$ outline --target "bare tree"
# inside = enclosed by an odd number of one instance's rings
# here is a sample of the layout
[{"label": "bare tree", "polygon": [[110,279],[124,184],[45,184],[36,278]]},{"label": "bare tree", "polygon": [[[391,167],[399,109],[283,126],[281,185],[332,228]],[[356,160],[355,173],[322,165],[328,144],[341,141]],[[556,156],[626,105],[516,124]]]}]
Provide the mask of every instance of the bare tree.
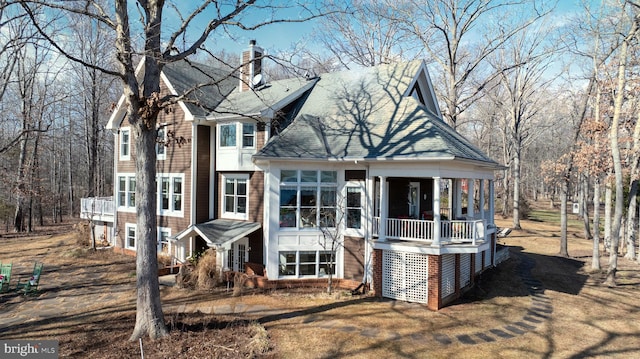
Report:
[{"label": "bare tree", "polygon": [[609,286],[616,286],[617,260],[624,201],[622,165],[621,160],[620,149],[618,141],[618,132],[624,98],[626,79],[626,70],[628,58],[628,50],[632,41],[637,37],[640,20],[640,8],[636,8],[632,6],[631,21],[630,27],[625,34],[617,57],[618,63],[618,67],[616,83],[616,90],[613,105],[613,116],[611,122],[609,137],[611,144],[611,150],[615,179],[615,186],[616,190],[613,222],[612,245],[610,255],[610,259],[605,284]]},{"label": "bare tree", "polygon": [[[429,59],[435,61],[434,73],[441,81],[436,83],[445,107],[443,114],[453,128],[458,128],[460,117],[483,93],[483,89],[504,71],[519,65],[519,63],[511,63],[502,68],[488,71],[491,67],[486,66],[488,57],[500,49],[516,35],[552,10],[543,1],[461,0],[438,0],[425,2],[420,0],[400,1],[385,0],[394,21],[424,48]],[[518,21],[509,21],[517,14],[529,14],[530,18],[525,19],[518,17]]]},{"label": "bare tree", "polygon": [[[318,16],[320,12],[313,4],[300,5],[301,16],[291,20],[280,17],[279,12],[283,7],[280,3],[258,3],[254,0],[220,2],[208,0],[189,6],[186,14],[181,14],[186,6],[156,0],[136,1],[137,14],[131,18],[129,11],[134,8],[125,0],[114,0],[113,7],[110,11],[98,1],[75,1],[13,0],[6,3],[18,4],[29,17],[42,36],[46,38],[55,49],[75,62],[118,78],[121,82],[128,121],[132,128],[135,153],[136,191],[135,198],[137,218],[136,236],[137,299],[136,323],[130,340],[135,340],[146,335],[152,338],[162,337],[168,333],[164,323],[158,287],[156,241],[156,199],[155,195],[156,155],[155,151],[157,116],[164,108],[182,100],[188,100],[189,93],[163,96],[160,91],[160,73],[166,64],[184,59],[200,50],[212,33],[234,27],[244,30],[254,30],[271,23],[290,21],[300,22]],[[77,14],[91,22],[102,23],[115,37],[115,55],[118,67],[114,68],[91,63],[75,55],[67,48],[65,43],[53,35],[54,25],[63,25],[64,21],[56,23],[48,22],[35,11],[35,6],[44,6],[49,13],[48,19],[57,18],[51,14]],[[260,20],[251,23],[252,17],[240,16],[253,10],[261,12]],[[204,20],[204,26],[192,38],[191,33],[194,23],[199,20]],[[181,21],[170,26],[162,21],[167,17],[165,10],[173,11],[170,17]],[[135,72],[137,55],[143,60],[143,66],[140,76]],[[206,79],[195,88],[216,83],[222,79]],[[162,33],[169,28],[177,29],[168,35]],[[206,18],[211,14],[217,14],[211,18]]]}]

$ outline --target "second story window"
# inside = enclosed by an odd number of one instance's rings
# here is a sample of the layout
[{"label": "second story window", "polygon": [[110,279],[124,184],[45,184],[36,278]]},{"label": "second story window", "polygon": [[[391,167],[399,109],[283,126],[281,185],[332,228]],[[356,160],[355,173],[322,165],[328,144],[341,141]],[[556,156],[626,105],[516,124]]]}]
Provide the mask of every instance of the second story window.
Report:
[{"label": "second story window", "polygon": [[248,195],[248,175],[240,174],[234,175],[223,175],[224,188],[223,205],[224,210],[222,216],[226,218],[246,219],[247,215]]},{"label": "second story window", "polygon": [[159,202],[159,214],[178,214],[182,212],[183,178],[181,175],[169,175],[163,174],[158,176],[157,179]]},{"label": "second story window", "polygon": [[166,141],[166,127],[161,127],[157,129],[156,151],[157,159],[162,160],[166,159],[166,148],[167,150]]},{"label": "second story window", "polygon": [[220,126],[220,147],[236,147],[236,123],[232,123],[230,124],[224,124]]},{"label": "second story window", "polygon": [[130,158],[131,140],[131,136],[130,129],[128,128],[121,128],[119,137],[120,143],[120,151],[119,156],[120,160],[129,160]]},{"label": "second story window", "polygon": [[242,146],[244,148],[253,148],[255,145],[255,125],[252,123],[243,123],[242,126],[242,135],[243,133]]},{"label": "second story window", "polygon": [[118,207],[122,207],[130,209],[135,209],[135,195],[136,183],[134,175],[119,175],[118,178]]}]

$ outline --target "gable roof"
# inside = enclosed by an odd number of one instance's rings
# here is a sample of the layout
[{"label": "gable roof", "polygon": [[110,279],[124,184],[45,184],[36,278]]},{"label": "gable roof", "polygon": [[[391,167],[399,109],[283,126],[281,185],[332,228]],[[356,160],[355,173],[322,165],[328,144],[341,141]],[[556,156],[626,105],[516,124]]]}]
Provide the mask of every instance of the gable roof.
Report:
[{"label": "gable roof", "polygon": [[407,63],[388,65],[362,69],[355,71],[330,73],[321,76],[293,123],[278,135],[273,137],[269,143],[255,155],[255,159],[373,160],[393,159],[411,159],[415,160],[434,159],[450,160],[461,159],[497,164],[489,158],[415,98],[409,96],[417,76],[425,76],[421,69],[423,65],[422,60]]},{"label": "gable roof", "polygon": [[[180,101],[179,103],[187,113],[187,117],[204,117],[213,109],[217,107],[220,103],[237,86],[237,79],[230,71],[187,60],[182,60],[165,64],[161,73],[161,78],[174,95],[180,95],[196,87],[199,87],[192,91],[186,96],[190,101]],[[120,127],[126,113],[126,109],[124,105],[124,96],[121,96],[115,110],[113,111],[105,128],[110,129],[115,129]],[[136,69],[136,76],[140,82],[144,76],[144,57]]]},{"label": "gable roof", "polygon": [[211,110],[216,108],[237,85],[237,78],[230,73],[230,70],[226,70],[190,61],[183,60],[166,64],[162,72],[166,77],[169,83],[177,95],[183,94],[197,86],[201,86],[187,95],[188,99],[197,103],[183,102],[193,116],[200,117],[206,116]]}]

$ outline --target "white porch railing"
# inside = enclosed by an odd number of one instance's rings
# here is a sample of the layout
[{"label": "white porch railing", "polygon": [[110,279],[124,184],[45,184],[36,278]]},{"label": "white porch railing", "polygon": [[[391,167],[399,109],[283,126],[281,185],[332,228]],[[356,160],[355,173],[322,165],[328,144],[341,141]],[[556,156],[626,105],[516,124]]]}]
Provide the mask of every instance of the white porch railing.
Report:
[{"label": "white porch railing", "polygon": [[110,219],[112,220],[115,210],[115,205],[112,197],[93,197],[89,198],[81,198],[81,207],[80,214],[81,218],[88,219],[108,220]]},{"label": "white porch railing", "polygon": [[[431,220],[403,219],[393,218],[386,219],[386,238],[413,241],[418,241],[430,243],[434,241],[434,231],[435,221]],[[485,239],[485,220],[446,220],[440,222],[440,241],[442,244],[461,243],[468,243],[476,246],[476,241]],[[380,217],[374,217],[373,224],[373,236],[379,236],[380,221]]]}]

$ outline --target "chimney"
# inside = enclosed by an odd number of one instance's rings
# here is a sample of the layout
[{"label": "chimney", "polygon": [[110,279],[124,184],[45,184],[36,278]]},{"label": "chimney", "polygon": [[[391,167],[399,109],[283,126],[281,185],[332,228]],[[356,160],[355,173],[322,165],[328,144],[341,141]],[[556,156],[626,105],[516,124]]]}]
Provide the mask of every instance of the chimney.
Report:
[{"label": "chimney", "polygon": [[256,45],[256,40],[250,40],[249,45],[249,49],[242,53],[240,75],[240,84],[239,88],[241,92],[257,87],[259,84],[259,77],[255,77],[261,74],[261,70],[263,53],[263,49],[257,46]]}]

